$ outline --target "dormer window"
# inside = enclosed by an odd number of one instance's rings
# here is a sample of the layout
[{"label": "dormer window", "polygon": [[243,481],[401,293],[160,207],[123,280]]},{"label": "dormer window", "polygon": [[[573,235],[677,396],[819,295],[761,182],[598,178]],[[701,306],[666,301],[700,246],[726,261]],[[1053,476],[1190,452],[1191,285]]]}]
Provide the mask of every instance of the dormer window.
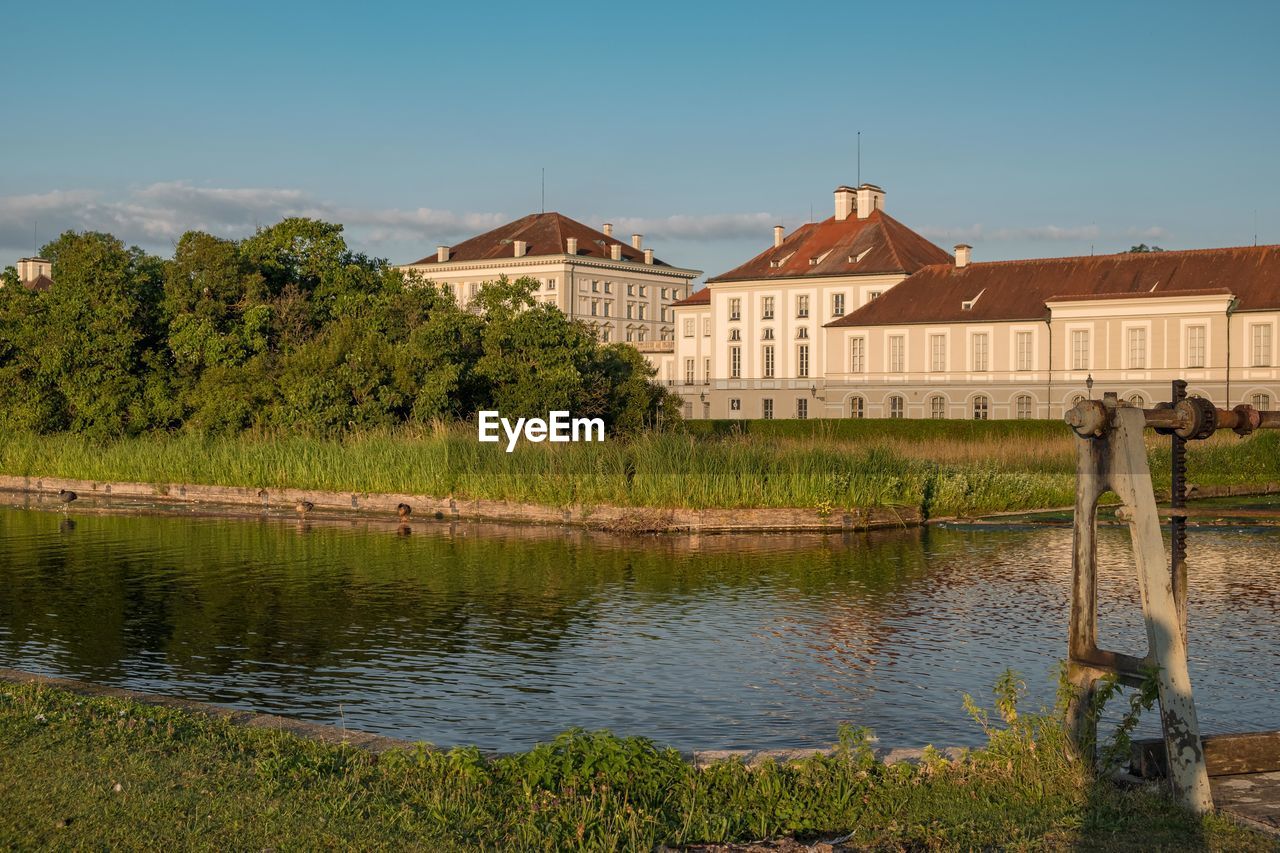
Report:
[{"label": "dormer window", "polygon": [[971,311],[986,290],[984,289],[977,294],[976,296],[969,300],[962,301],[962,311]]},{"label": "dormer window", "polygon": [[815,266],[823,262],[829,255],[831,250],[827,251],[818,256],[810,258],[810,264]]},{"label": "dormer window", "polygon": [[794,252],[790,252],[783,256],[772,261],[771,260],[770,266],[774,268],[781,268],[794,254]]}]

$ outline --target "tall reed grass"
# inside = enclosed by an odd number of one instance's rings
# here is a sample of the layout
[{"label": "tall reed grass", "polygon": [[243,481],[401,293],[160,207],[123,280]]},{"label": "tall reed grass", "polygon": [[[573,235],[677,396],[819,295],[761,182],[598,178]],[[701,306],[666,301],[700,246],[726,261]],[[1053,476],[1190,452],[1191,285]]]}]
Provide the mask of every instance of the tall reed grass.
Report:
[{"label": "tall reed grass", "polygon": [[[0,473],[21,476],[52,476],[96,480],[418,494],[540,503],[689,508],[799,507],[836,511],[872,507],[912,507],[932,517],[1069,506],[1074,494],[1075,440],[1065,426],[1032,422],[993,422],[988,430],[961,423],[953,434],[935,425],[923,430],[912,422],[874,421],[854,437],[818,427],[807,432],[652,433],[600,443],[520,445],[510,454],[500,445],[478,443],[471,429],[450,425],[352,434],[342,439],[266,433],[210,438],[191,433],[159,434],[101,443],[73,434],[13,434],[0,438]],[[1191,446],[1191,481],[1204,484],[1280,482],[1280,435],[1261,434],[1243,440],[1227,434]],[[1155,484],[1168,488],[1168,443],[1153,435],[1150,446]]]}]

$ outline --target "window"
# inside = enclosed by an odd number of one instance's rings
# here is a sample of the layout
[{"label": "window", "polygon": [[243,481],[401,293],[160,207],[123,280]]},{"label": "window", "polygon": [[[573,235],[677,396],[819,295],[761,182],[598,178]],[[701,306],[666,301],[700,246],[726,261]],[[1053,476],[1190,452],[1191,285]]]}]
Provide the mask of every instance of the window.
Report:
[{"label": "window", "polygon": [[1187,326],[1187,368],[1204,368],[1206,363],[1206,329],[1204,325]]},{"label": "window", "polygon": [[1139,408],[1145,408],[1145,400],[1142,394],[1136,393],[1128,396],[1128,402],[1133,406]]},{"label": "window", "polygon": [[936,334],[930,336],[930,358],[931,370],[935,372],[942,372],[946,370],[946,335]]},{"label": "window", "polygon": [[797,419],[807,419],[808,415],[808,399],[804,398],[797,398]]},{"label": "window", "polygon": [[1262,411],[1269,410],[1271,406],[1271,398],[1269,394],[1265,393],[1256,393],[1251,396],[1251,404],[1254,408]]},{"label": "window", "polygon": [[1072,359],[1072,370],[1089,370],[1089,330],[1072,330],[1071,335]]},{"label": "window", "polygon": [[851,418],[860,419],[865,417],[865,401],[863,397],[859,396],[854,396],[850,398],[850,410],[849,415]]},{"label": "window", "polygon": [[607,326],[601,329],[601,340],[604,342],[609,342],[611,337],[611,329]]},{"label": "window", "polygon": [[762,415],[763,419],[768,420],[773,419],[774,415],[773,402],[772,398],[766,398],[762,400]]},{"label": "window", "polygon": [[845,295],[842,293],[835,293],[832,298],[832,317],[838,317],[843,316],[845,312]]},{"label": "window", "polygon": [[741,377],[741,347],[736,346],[730,348],[731,378],[737,379]]},{"label": "window", "polygon": [[989,398],[984,395],[978,395],[973,398],[973,418],[979,420],[986,420],[989,416]]},{"label": "window", "polygon": [[891,335],[888,340],[889,346],[889,365],[888,370],[891,372],[903,372],[905,369],[905,336],[901,335]]},{"label": "window", "polygon": [[978,372],[983,372],[989,370],[989,336],[985,333],[978,333],[971,336],[972,352],[972,370]]},{"label": "window", "polygon": [[946,417],[946,399],[939,395],[930,398],[930,410],[931,418],[936,419],[942,419]]},{"label": "window", "polygon": [[851,354],[850,371],[853,373],[861,373],[865,372],[865,355],[866,339],[863,337],[856,337],[851,339]]},{"label": "window", "polygon": [[809,331],[808,327],[802,327],[797,328],[797,333],[796,337],[799,339],[807,339],[809,336]]},{"label": "window", "polygon": [[608,294],[612,294],[612,282],[606,281],[604,284],[604,293]]},{"label": "window", "polygon": [[869,294],[869,301],[874,301],[881,297],[883,291],[871,291]]},{"label": "window", "polygon": [[683,411],[683,417],[686,419],[691,419],[693,412],[693,405],[691,401],[684,402]]},{"label": "window", "polygon": [[591,292],[596,293],[600,293],[600,282],[597,280],[591,280]]},{"label": "window", "polygon": [[807,378],[809,375],[809,346],[805,344],[797,346],[797,376],[801,378]]},{"label": "window", "polygon": [[638,307],[638,319],[644,320],[645,318],[647,306],[643,303],[639,303],[637,307]]},{"label": "window", "polygon": [[711,415],[710,413],[711,407],[710,402],[705,402],[704,400],[703,404],[702,419],[710,419]]},{"label": "window", "polygon": [[590,316],[597,316],[599,307],[599,299],[592,299],[590,307]]},{"label": "window", "polygon": [[1029,371],[1033,369],[1033,343],[1032,331],[1020,331],[1015,334],[1016,344],[1016,370],[1023,371]]},{"label": "window", "polygon": [[774,332],[771,327],[767,327],[762,330],[762,340],[774,340]]},{"label": "window", "polygon": [[647,287],[644,285],[639,285],[639,296],[643,298],[647,296]]},{"label": "window", "polygon": [[729,340],[733,341],[737,341],[741,340],[741,330],[738,328],[734,328],[730,330]]},{"label": "window", "polygon": [[773,378],[775,374],[775,353],[774,346],[770,345],[763,346],[763,378]]},{"label": "window", "polygon": [[773,319],[774,315],[774,297],[770,296],[762,297],[762,319]]},{"label": "window", "polygon": [[741,300],[738,298],[731,298],[729,301],[729,320],[734,321],[740,320],[741,316]]},{"label": "window", "polygon": [[709,385],[711,376],[711,359],[708,357],[704,359],[704,367],[703,376],[704,384]]},{"label": "window", "polygon": [[695,380],[695,360],[692,358],[685,358],[685,385],[693,385]]},{"label": "window", "polygon": [[626,288],[626,296],[635,296],[634,287],[634,283],[627,283]]},{"label": "window", "polygon": [[638,329],[637,336],[638,341],[642,342],[646,340],[646,336],[647,330],[642,327]]},{"label": "window", "polygon": [[809,315],[809,297],[806,295],[801,295],[796,297],[796,306],[797,310],[796,314],[797,318],[807,318]]},{"label": "window", "polygon": [[741,411],[741,400],[738,398],[731,398],[729,402],[729,407],[731,412],[737,411]]},{"label": "window", "polygon": [[627,319],[632,319],[634,311],[634,303],[628,302],[626,306],[626,313],[625,315]]},{"label": "window", "polygon": [[1129,328],[1127,332],[1128,354],[1128,369],[1146,369],[1147,331],[1144,327]]},{"label": "window", "polygon": [[710,318],[704,318],[703,325],[703,337],[710,336],[711,332],[711,322]]},{"label": "window", "polygon": [[1252,329],[1252,367],[1270,367],[1272,363],[1271,347],[1272,329],[1271,325],[1254,325]]},{"label": "window", "polygon": [[691,318],[684,319],[683,328],[684,337],[693,337],[694,335],[695,321]]},{"label": "window", "polygon": [[556,290],[556,279],[552,278],[547,280],[546,284],[548,290]]},{"label": "window", "polygon": [[889,396],[889,417],[895,419],[903,419],[905,406],[903,397],[897,395]]},{"label": "window", "polygon": [[668,300],[668,288],[664,287],[660,291],[662,300]]},{"label": "window", "polygon": [[1032,398],[1028,395],[1018,395],[1015,399],[1015,414],[1018,419],[1030,419],[1032,416]]},{"label": "window", "polygon": [[611,302],[605,301],[603,304],[603,315],[607,317],[611,315]]}]

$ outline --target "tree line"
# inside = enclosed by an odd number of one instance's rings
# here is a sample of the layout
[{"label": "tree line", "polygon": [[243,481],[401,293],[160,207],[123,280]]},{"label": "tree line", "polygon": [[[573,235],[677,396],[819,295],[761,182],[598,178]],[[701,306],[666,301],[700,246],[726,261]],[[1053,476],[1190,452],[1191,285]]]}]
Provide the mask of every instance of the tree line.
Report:
[{"label": "tree line", "polygon": [[73,431],[108,437],[182,428],[212,433],[276,428],[323,434],[473,416],[480,409],[498,409],[505,416],[533,416],[560,409],[605,420],[611,432],[634,432],[677,413],[674,402],[652,379],[653,371],[635,349],[624,344],[601,345],[585,326],[533,298],[536,281],[503,279],[483,285],[472,307],[459,306],[450,289],[403,274],[385,262],[348,249],[339,224],[292,217],[238,241],[192,230],[178,240],[171,259],[156,257],[102,232],[66,232],[41,250],[52,263],[53,287],[40,293],[20,286],[14,268],[6,268],[0,294],[0,427],[40,432]]}]

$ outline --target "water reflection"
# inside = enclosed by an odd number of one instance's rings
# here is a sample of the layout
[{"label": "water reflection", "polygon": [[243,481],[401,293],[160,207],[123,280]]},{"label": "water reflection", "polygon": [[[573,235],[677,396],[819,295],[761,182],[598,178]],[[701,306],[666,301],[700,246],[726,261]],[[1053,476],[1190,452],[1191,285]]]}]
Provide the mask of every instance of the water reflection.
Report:
[{"label": "water reflection", "polygon": [[[973,743],[979,735],[961,712],[961,692],[984,693],[1006,666],[1018,668],[1036,691],[1034,702],[1049,702],[1053,672],[1064,648],[1069,584],[1070,530],[959,529],[863,536],[745,536],[627,539],[550,529],[389,522],[199,518],[186,511],[136,517],[0,507],[0,664],[38,670],[451,744],[472,742],[491,749],[524,748],[572,725],[642,734],[682,747],[763,747],[829,744],[839,721],[870,725],[886,744]],[[1192,665],[1203,722],[1211,730],[1277,727],[1275,619],[1280,571],[1277,531],[1193,531]],[[1102,537],[1101,630],[1104,645],[1140,653],[1144,639],[1123,531],[1107,529]]]}]

